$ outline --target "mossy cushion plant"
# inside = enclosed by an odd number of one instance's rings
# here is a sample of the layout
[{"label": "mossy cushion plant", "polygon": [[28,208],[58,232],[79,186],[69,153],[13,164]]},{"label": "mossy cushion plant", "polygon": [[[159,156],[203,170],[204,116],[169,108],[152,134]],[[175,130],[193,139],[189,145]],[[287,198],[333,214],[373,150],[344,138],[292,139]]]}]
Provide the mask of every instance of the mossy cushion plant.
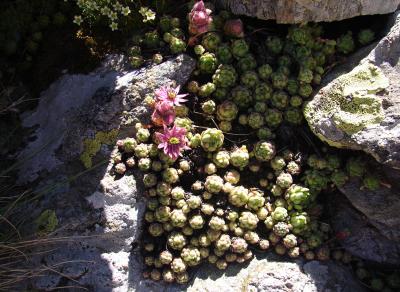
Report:
[{"label": "mossy cushion plant", "polygon": [[[344,54],[354,50],[357,45],[348,33],[336,40],[322,38],[322,32],[318,25],[291,26],[287,36],[269,35],[261,45],[273,58],[270,63],[261,63],[253,52],[252,36],[246,37],[243,22],[230,19],[229,13],[223,11],[216,15],[207,9],[202,1],[198,1],[190,12],[188,33],[192,38],[189,47],[175,41],[184,42],[182,31],[172,30],[171,19],[163,18],[159,25],[165,41],[175,48],[170,51],[177,53],[184,49],[197,58],[197,69],[185,87],[190,94],[180,94],[181,88],[168,84],[155,91],[148,105],[153,111],[151,125],[137,125],[133,136],[119,140],[114,151],[114,166],[111,171],[115,176],[130,175],[133,168],[142,170],[147,205],[144,217],[143,251],[145,268],[144,277],[154,280],[183,284],[189,281],[191,269],[207,261],[222,271],[234,262],[241,263],[251,260],[254,250],[272,250],[279,255],[286,255],[293,259],[302,256],[308,260],[326,260],[330,258],[330,248],[335,247],[329,225],[320,222],[324,211],[317,195],[331,188],[344,186],[350,178],[359,178],[364,189],[375,190],[381,186],[380,180],[365,172],[365,167],[357,157],[344,162],[331,148],[315,154],[313,147],[292,149],[283,133],[288,129],[295,130],[304,124],[302,108],[337,53]],[[386,84],[379,72],[369,68],[365,73],[359,72],[348,80],[363,79],[356,85],[348,84],[340,90],[354,94],[356,104],[362,100],[352,90],[356,87],[366,85],[370,77],[379,78],[375,86],[378,91]],[[370,114],[368,122],[373,122],[381,115],[377,104],[367,102],[371,108],[363,107]],[[346,107],[350,113],[351,104],[335,103],[342,95],[333,95],[331,107]],[[348,117],[337,115],[345,131],[349,131],[345,123]],[[228,23],[227,35],[212,28],[223,27]],[[364,31],[360,36],[360,43],[372,37]],[[306,119],[311,116],[306,103]]]}]

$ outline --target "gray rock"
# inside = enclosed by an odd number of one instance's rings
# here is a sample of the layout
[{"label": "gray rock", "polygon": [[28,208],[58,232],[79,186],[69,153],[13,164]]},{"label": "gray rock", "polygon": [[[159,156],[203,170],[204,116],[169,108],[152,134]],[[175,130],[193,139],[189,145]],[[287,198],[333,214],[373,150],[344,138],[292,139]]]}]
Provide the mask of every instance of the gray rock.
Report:
[{"label": "gray rock", "polygon": [[293,262],[283,262],[274,255],[267,256],[252,259],[246,268],[236,265],[229,266],[226,271],[218,271],[210,273],[210,268],[206,266],[201,268],[195,275],[193,281],[188,288],[188,291],[228,292],[229,291],[289,291],[297,292],[306,291],[364,291],[357,281],[353,279],[347,268],[333,262],[320,262],[314,261],[306,263],[300,260]]},{"label": "gray rock", "polygon": [[[331,199],[332,226],[334,230],[339,236],[339,242],[347,251],[356,256],[369,261],[384,264],[394,264],[398,265],[400,262],[400,242],[391,239],[382,233],[382,226],[379,226],[380,229],[376,228],[370,220],[362,213],[354,208],[352,204],[341,194],[335,194]],[[372,205],[368,209],[384,213],[370,201],[364,200]],[[398,234],[399,229],[392,231]],[[388,234],[392,237],[398,235]],[[350,182],[350,187],[354,184]],[[389,229],[386,234],[391,232]],[[351,194],[346,191],[347,195]]]},{"label": "gray rock", "polygon": [[218,0],[219,5],[224,8],[231,11],[235,14],[249,16],[267,20],[273,19],[280,23],[292,23],[315,22],[325,22],[336,21],[364,15],[384,14],[394,12],[400,5],[400,0],[384,0],[380,1],[370,0],[364,0],[360,1],[354,0]]},{"label": "gray rock", "polygon": [[[386,36],[378,43],[370,48],[370,52],[355,68],[351,68],[351,71],[336,78],[339,72],[345,73],[349,66],[335,71],[333,76],[327,76],[328,81],[334,79],[320,90],[316,96],[305,106],[305,116],[312,131],[321,139],[334,147],[362,150],[370,154],[379,162],[392,167],[400,168],[400,87],[398,81],[400,77],[400,12],[395,15],[395,23]],[[359,60],[360,54],[349,58],[349,64],[353,64]]]},{"label": "gray rock", "polygon": [[[34,268],[41,267],[43,262],[64,274],[49,272],[42,277],[31,279],[30,285],[38,289],[55,289],[59,286],[85,287],[92,291],[128,291],[131,285],[138,285],[142,279],[142,269],[141,256],[137,254],[146,202],[141,174],[137,171],[129,171],[121,178],[113,174],[110,154],[117,137],[124,138],[133,134],[135,122],[149,120],[150,110],[144,103],[144,97],[160,87],[172,83],[183,85],[188,79],[195,67],[195,61],[187,55],[180,55],[161,64],[147,67],[139,70],[129,70],[124,57],[111,55],[99,69],[88,75],[64,75],[44,92],[37,110],[24,118],[25,127],[37,127],[33,135],[35,139],[19,155],[20,163],[19,170],[21,183],[37,180],[39,185],[36,191],[41,196],[41,200],[21,207],[21,211],[35,218],[43,210],[54,210],[59,223],[55,235],[69,238],[64,242],[58,242],[56,250],[36,256],[31,260]],[[81,154],[93,149],[87,145],[96,146],[94,152],[87,157]],[[33,222],[30,230],[36,230]],[[115,133],[109,137],[107,133]]]}]

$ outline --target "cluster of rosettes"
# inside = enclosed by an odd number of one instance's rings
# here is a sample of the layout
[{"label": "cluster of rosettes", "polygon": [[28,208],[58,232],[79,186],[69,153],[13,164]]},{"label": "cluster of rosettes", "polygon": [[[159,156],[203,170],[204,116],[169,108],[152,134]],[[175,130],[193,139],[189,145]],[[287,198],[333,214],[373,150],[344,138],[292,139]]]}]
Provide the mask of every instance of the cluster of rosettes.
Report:
[{"label": "cluster of rosettes", "polygon": [[[198,56],[198,69],[195,75],[209,75],[212,79],[200,86],[196,81],[190,82],[188,88],[190,92],[214,102],[212,107],[205,106],[201,108],[206,115],[215,115],[219,121],[219,128],[224,132],[231,132],[232,124],[237,121],[240,125],[248,127],[252,130],[257,131],[257,135],[260,140],[274,139],[274,132],[283,123],[297,126],[303,123],[302,104],[312,95],[314,87],[319,85],[329,61],[338,53],[348,53],[354,50],[354,44],[352,49],[342,49],[349,46],[348,33],[337,40],[322,39],[322,28],[317,25],[294,26],[290,28],[286,39],[275,36],[267,37],[264,47],[269,56],[263,63],[257,62],[256,58],[250,51],[250,43],[244,39],[243,23],[239,20],[230,18],[230,14],[223,11],[214,17],[213,26],[217,29],[223,30],[225,34],[210,32],[205,33],[200,44],[194,46],[194,51]],[[369,30],[364,30],[359,33],[359,44],[365,44],[373,40],[374,34]],[[219,106],[216,101],[220,102]]]},{"label": "cluster of rosettes", "polygon": [[[146,127],[138,126],[135,139],[130,138],[117,142],[119,151],[114,154],[115,173],[122,174],[135,165],[144,173],[143,181],[148,199],[145,213],[144,256],[146,266],[145,277],[166,282],[187,283],[190,269],[206,261],[221,269],[226,269],[230,263],[242,263],[252,258],[254,249],[263,250],[273,249],[277,254],[296,258],[302,255],[309,260],[326,260],[330,258],[330,226],[320,221],[322,208],[317,201],[318,193],[331,187],[343,185],[350,176],[362,177],[366,187],[372,188],[374,181],[366,176],[360,160],[350,159],[344,172],[342,161],[334,154],[319,156],[293,152],[274,139],[281,124],[299,126],[302,122],[301,104],[312,94],[313,87],[319,84],[328,63],[342,43],[324,39],[319,26],[293,26],[285,39],[274,36],[268,38],[263,46],[270,57],[260,63],[250,51],[250,44],[244,39],[243,22],[230,18],[230,13],[222,12],[212,18],[201,0],[195,5],[189,16],[190,32],[198,43],[192,48],[198,57],[197,69],[193,76],[201,75],[202,85],[193,80],[188,83],[187,90],[196,96],[190,106],[201,108],[206,126],[200,125],[194,126],[188,116],[189,109],[183,105],[185,95],[179,95],[179,88],[165,87],[156,92],[156,100],[150,101],[154,105],[153,124],[160,128],[153,135]],[[250,137],[237,144],[228,139],[238,128]],[[169,42],[172,33],[165,27],[164,41]],[[183,150],[190,148],[194,150],[183,157]],[[215,33],[212,27],[226,34]],[[210,128],[211,120],[216,127]],[[167,19],[162,21],[167,28]]]},{"label": "cluster of rosettes", "polygon": [[[189,268],[205,262],[213,263],[219,269],[226,269],[230,263],[236,262],[241,263],[252,258],[253,249],[262,250],[272,249],[278,254],[296,258],[302,255],[307,259],[329,260],[330,256],[330,248],[324,243],[330,238],[330,226],[317,220],[321,213],[321,206],[315,202],[315,193],[306,186],[293,181],[301,176],[301,167],[313,167],[337,169],[341,163],[329,155],[328,163],[324,165],[322,158],[318,160],[312,155],[307,161],[297,160],[297,155],[289,150],[282,151],[281,156],[276,156],[275,147],[271,142],[262,141],[253,149],[259,149],[265,168],[271,170],[264,178],[260,179],[258,187],[249,188],[242,184],[241,171],[243,163],[232,164],[232,157],[242,157],[235,151],[250,153],[239,148],[231,152],[224,150],[217,150],[223,143],[223,135],[216,129],[207,129],[201,134],[199,145],[206,145],[204,151],[210,144],[214,151],[208,156],[209,160],[199,172],[205,174],[204,180],[197,180],[186,191],[180,184],[180,176],[190,171],[191,162],[184,159],[164,164],[158,169],[147,170],[143,180],[149,198],[145,215],[147,234],[144,245],[146,266],[150,269],[143,274],[155,280],[162,279],[167,282],[185,283],[189,278]],[[343,253],[338,251],[334,255],[343,257]],[[164,237],[167,245],[159,243]],[[202,136],[207,138],[202,144]]]},{"label": "cluster of rosettes", "polygon": [[148,31],[142,35],[133,35],[131,43],[133,44],[127,49],[127,53],[130,63],[133,68],[138,68],[142,66],[145,60],[143,56],[143,48],[146,50],[159,50],[159,52],[152,55],[152,62],[155,64],[160,64],[164,60],[159,48],[169,46],[169,51],[174,54],[181,53],[186,50],[185,33],[180,26],[180,19],[167,16],[163,16],[159,18],[157,29]]}]

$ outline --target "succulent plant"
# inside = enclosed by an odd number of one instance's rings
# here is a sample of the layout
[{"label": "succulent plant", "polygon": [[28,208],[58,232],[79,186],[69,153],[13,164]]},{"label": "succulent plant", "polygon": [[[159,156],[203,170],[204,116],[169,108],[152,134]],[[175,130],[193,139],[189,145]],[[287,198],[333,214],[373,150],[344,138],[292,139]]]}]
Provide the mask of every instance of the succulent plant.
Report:
[{"label": "succulent plant", "polygon": [[233,66],[221,64],[215,72],[213,76],[212,75],[213,83],[218,87],[227,88],[231,87],[235,84],[237,79],[237,75],[236,71]]},{"label": "succulent plant", "polygon": [[222,190],[223,184],[223,179],[217,175],[211,175],[206,178],[205,187],[208,192],[216,194],[220,192]]},{"label": "succulent plant", "polygon": [[203,103],[202,103],[201,107],[204,113],[208,114],[210,115],[214,113],[216,109],[216,105],[214,101],[213,100],[209,100],[207,101]]},{"label": "succulent plant", "polygon": [[272,95],[271,99],[271,103],[273,107],[280,109],[285,109],[288,105],[289,101],[289,97],[285,91],[275,91]]},{"label": "succulent plant", "polygon": [[295,125],[299,125],[302,123],[303,119],[303,114],[301,109],[295,108],[288,108],[284,113],[284,117],[286,121],[290,123]]},{"label": "succulent plant", "polygon": [[325,246],[322,246],[318,248],[316,252],[316,256],[317,260],[321,261],[325,261],[330,259],[330,252],[329,248]]},{"label": "succulent plant", "polygon": [[182,39],[175,37],[171,36],[169,43],[170,49],[173,54],[176,54],[181,53],[186,51],[186,44]]},{"label": "succulent plant", "polygon": [[341,171],[340,170],[333,173],[332,174],[330,178],[334,185],[338,187],[342,187],[347,181],[349,178],[345,171]]},{"label": "succulent plant", "polygon": [[290,174],[292,175],[296,175],[300,174],[301,170],[301,169],[300,165],[295,162],[296,161],[290,161],[287,165],[286,167],[286,171]]},{"label": "succulent plant", "polygon": [[151,164],[151,159],[149,158],[140,158],[138,162],[138,167],[141,171],[146,172],[144,171],[149,171],[151,168],[152,162]]},{"label": "succulent plant", "polygon": [[187,243],[185,236],[182,233],[174,231],[168,235],[167,241],[168,245],[169,246],[173,249],[177,250],[181,250]]},{"label": "succulent plant", "polygon": [[274,211],[271,214],[273,220],[277,222],[280,221],[285,221],[287,219],[288,215],[288,213],[286,209],[282,207],[276,207]]},{"label": "succulent plant", "polygon": [[214,83],[209,82],[201,86],[200,87],[198,93],[200,96],[204,97],[211,96],[211,94],[213,94],[216,89],[216,87]]},{"label": "succulent plant", "polygon": [[149,153],[149,150],[148,145],[142,143],[138,145],[134,148],[134,150],[135,156],[139,158],[144,158],[148,157]]},{"label": "succulent plant", "polygon": [[[189,266],[195,266],[199,264],[201,260],[201,257],[199,249],[190,246],[182,249],[181,253],[181,257],[184,262]],[[171,267],[172,269],[172,264]]]},{"label": "succulent plant", "polygon": [[307,230],[310,222],[310,219],[306,212],[296,212],[290,215],[290,223],[293,227],[293,228],[292,232],[295,234],[300,234]]},{"label": "succulent plant", "polygon": [[297,247],[297,237],[295,235],[291,234],[287,234],[283,239],[283,244],[284,242],[285,247],[289,248],[287,249],[294,248],[296,245]]},{"label": "succulent plant", "polygon": [[238,171],[234,170],[229,170],[225,173],[224,178],[224,180],[234,185],[238,183],[240,180],[240,173]]},{"label": "succulent plant", "polygon": [[276,184],[280,187],[284,189],[285,189],[289,188],[292,184],[293,183],[293,179],[291,175],[288,173],[283,172],[277,177],[276,182]]},{"label": "succulent plant", "polygon": [[358,34],[358,40],[360,44],[364,46],[372,42],[375,38],[375,34],[372,30],[368,29],[362,29]]},{"label": "succulent plant", "polygon": [[345,54],[348,54],[354,51],[355,47],[354,38],[353,40],[352,32],[348,31],[347,33],[341,36],[337,39],[337,48],[338,52]]},{"label": "succulent plant", "polygon": [[260,102],[264,102],[268,101],[271,97],[272,93],[272,89],[271,88],[267,83],[261,82],[262,83],[258,83],[256,87],[254,92],[254,96],[255,100]]},{"label": "succulent plant", "polygon": [[173,272],[177,273],[181,273],[186,271],[187,267],[183,259],[178,257],[179,258],[174,258],[171,264],[171,268]]},{"label": "succulent plant", "polygon": [[237,115],[238,111],[236,104],[230,101],[224,101],[222,104],[218,105],[217,110],[217,116],[218,120],[223,121],[231,121],[235,119]]},{"label": "succulent plant", "polygon": [[274,72],[273,74],[272,72],[271,78],[272,84],[274,88],[279,89],[283,89],[287,86],[288,82],[288,78],[287,75],[280,72]]},{"label": "succulent plant", "polygon": [[229,249],[231,245],[231,239],[229,235],[227,234],[222,234],[219,239],[216,240],[215,245],[216,249],[218,249],[220,251],[225,251]]},{"label": "succulent plant", "polygon": [[273,231],[276,235],[280,237],[284,237],[285,235],[289,233],[290,229],[288,224],[284,222],[277,222],[273,227]]},{"label": "succulent plant", "polygon": [[210,128],[202,132],[201,137],[201,145],[205,151],[209,152],[213,152],[217,150],[222,146],[224,141],[224,137],[223,132],[219,130],[214,128]]},{"label": "succulent plant", "polygon": [[248,194],[249,194],[249,190],[242,186],[237,186],[229,193],[228,198],[229,202],[233,205],[239,207],[246,205],[247,202],[249,197]]},{"label": "succulent plant", "polygon": [[[212,216],[209,222],[209,227],[213,230],[218,231],[222,230],[225,224],[225,222],[223,218],[216,216]],[[211,241],[215,241],[211,238],[210,239]]]},{"label": "succulent plant", "polygon": [[364,174],[366,170],[366,162],[360,157],[352,157],[347,160],[346,167],[348,173],[350,177],[362,177]]},{"label": "succulent plant", "polygon": [[270,129],[266,127],[261,127],[263,128],[258,129],[257,133],[257,137],[261,140],[266,140],[271,139],[275,137],[275,135]]},{"label": "succulent plant", "polygon": [[231,92],[233,102],[239,107],[242,108],[248,108],[252,101],[252,95],[250,91],[245,87],[241,86],[236,86]]},{"label": "succulent plant", "polygon": [[214,54],[212,53],[205,53],[201,55],[198,62],[198,67],[202,73],[212,73],[216,70],[217,66],[217,60]]},{"label": "succulent plant", "polygon": [[193,81],[193,80],[189,82],[187,86],[187,90],[192,93],[196,94],[197,93],[199,89],[199,85],[197,81]]},{"label": "succulent plant", "polygon": [[241,39],[239,39],[232,42],[231,49],[232,53],[235,58],[239,58],[243,57],[248,53],[249,49],[249,47],[245,40]]},{"label": "succulent plant", "polygon": [[278,255],[284,255],[287,251],[286,247],[283,244],[279,243],[275,245],[274,250]]},{"label": "succulent plant", "polygon": [[273,72],[273,71],[272,67],[268,64],[264,64],[259,67],[258,67],[257,71],[260,78],[265,81],[268,81],[271,76]]},{"label": "succulent plant", "polygon": [[363,186],[369,190],[372,191],[379,189],[380,185],[380,181],[379,177],[375,174],[368,173],[364,176],[363,181]]},{"label": "succulent plant", "polygon": [[217,172],[217,168],[215,164],[213,163],[208,163],[206,164],[205,164],[204,168],[204,172],[208,174],[209,175],[215,174]]},{"label": "succulent plant", "polygon": [[265,203],[264,193],[261,191],[257,189],[251,189],[249,193],[247,205],[248,208],[252,210],[259,210]]},{"label": "succulent plant", "polygon": [[184,284],[188,282],[189,280],[189,276],[187,272],[182,272],[184,273],[179,273],[175,274],[176,282],[179,284]]},{"label": "succulent plant", "polygon": [[282,112],[281,112],[277,109],[267,109],[265,113],[265,121],[266,123],[269,127],[274,128],[278,127],[282,122],[283,121],[283,117]]},{"label": "succulent plant", "polygon": [[294,95],[293,97],[292,95],[289,102],[292,107],[296,107],[296,108],[301,106],[303,102],[303,100],[300,96]]},{"label": "succulent plant", "polygon": [[216,54],[219,62],[223,64],[229,64],[232,62],[233,56],[231,50],[231,49],[228,44],[223,44],[217,47]]},{"label": "succulent plant", "polygon": [[261,128],[264,124],[264,117],[258,112],[251,112],[248,116],[248,124],[251,128],[256,129],[257,129]]},{"label": "succulent plant", "polygon": [[283,43],[281,39],[279,37],[271,36],[272,37],[268,37],[265,43],[267,48],[271,54],[277,55],[282,51],[283,47]]},{"label": "succulent plant", "polygon": [[254,154],[257,160],[262,161],[269,161],[274,157],[276,152],[274,144],[271,143],[266,141],[258,141],[254,147]]},{"label": "succulent plant", "polygon": [[251,70],[247,71],[245,71],[241,76],[240,78],[241,84],[249,88],[254,88],[259,82],[258,76],[256,72]]},{"label": "succulent plant", "polygon": [[213,161],[217,167],[222,168],[226,168],[229,164],[230,156],[228,151],[217,151],[213,156]]},{"label": "succulent plant", "polygon": [[230,153],[230,164],[240,169],[243,169],[248,165],[250,156],[246,146],[244,145],[239,148],[237,148]]},{"label": "succulent plant", "polygon": [[205,49],[202,45],[196,45],[194,48],[194,50],[195,54],[200,56],[200,55],[204,54],[206,50]]},{"label": "succulent plant", "polygon": [[187,221],[187,217],[184,212],[180,209],[174,209],[170,214],[170,216],[171,224],[176,227],[184,227]]},{"label": "succulent plant", "polygon": [[161,236],[162,235],[164,231],[162,225],[159,223],[151,223],[149,226],[148,230],[151,235],[155,237]]},{"label": "succulent plant", "polygon": [[211,52],[215,52],[221,42],[221,38],[217,33],[209,32],[203,37],[202,44],[203,45],[205,49]]},{"label": "succulent plant", "polygon": [[237,237],[233,237],[231,243],[231,248],[232,252],[237,253],[243,253],[247,251],[248,244],[247,243],[243,238]]},{"label": "succulent plant", "polygon": [[248,243],[253,244],[258,244],[260,240],[260,238],[258,234],[256,232],[247,230],[244,234],[243,237]]},{"label": "succulent plant", "polygon": [[254,56],[250,54],[248,54],[238,60],[237,66],[240,70],[241,72],[245,72],[247,71],[256,69],[257,65],[257,64],[256,60]]},{"label": "succulent plant", "polygon": [[259,221],[258,217],[253,213],[251,212],[246,211],[242,212],[239,218],[239,222],[241,227],[248,230],[253,230],[256,228]]},{"label": "succulent plant", "polygon": [[202,204],[201,198],[199,196],[191,195],[190,195],[188,199],[187,198],[186,202],[191,209],[196,209],[201,207],[201,202]]},{"label": "succulent plant", "polygon": [[173,168],[166,168],[162,173],[162,177],[165,182],[170,184],[174,184],[174,183],[178,182],[179,178],[178,172],[177,169]]},{"label": "succulent plant", "polygon": [[328,183],[329,179],[324,172],[315,169],[313,170],[309,170],[305,171],[303,178],[304,181],[306,186],[313,190],[320,191],[327,188]]},{"label": "succulent plant", "polygon": [[[310,97],[313,91],[313,89],[311,85],[309,84],[302,84],[299,89],[298,92],[301,97],[306,98]],[[314,81],[314,78],[313,79]]]},{"label": "succulent plant", "polygon": [[115,172],[121,175],[123,175],[126,171],[126,165],[123,163],[119,163],[115,165],[114,168]]}]

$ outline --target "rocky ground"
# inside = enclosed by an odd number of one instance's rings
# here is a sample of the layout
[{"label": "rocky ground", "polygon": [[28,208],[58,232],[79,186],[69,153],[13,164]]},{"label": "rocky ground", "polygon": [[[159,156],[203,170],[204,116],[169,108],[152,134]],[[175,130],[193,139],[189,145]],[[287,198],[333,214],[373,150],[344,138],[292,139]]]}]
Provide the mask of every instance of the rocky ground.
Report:
[{"label": "rocky ground", "polygon": [[[28,289],[49,290],[59,286],[82,286],[92,291],[181,291],[181,286],[167,286],[141,278],[142,260],[139,250],[143,212],[145,207],[140,172],[118,178],[110,174],[110,154],[116,139],[129,136],[136,121],[149,119],[149,113],[143,102],[145,95],[171,80],[182,86],[187,80],[195,67],[195,61],[187,55],[179,55],[159,65],[148,66],[138,70],[128,69],[124,56],[112,55],[101,66],[90,74],[64,75],[43,92],[39,106],[34,112],[25,115],[23,125],[36,129],[28,146],[20,153],[19,183],[24,184],[39,180],[38,191],[43,194],[42,199],[25,207],[24,212],[36,219],[45,209],[55,212],[59,227],[54,233],[59,236],[72,236],[72,240],[58,245],[56,250],[34,258],[33,266],[57,264],[62,261],[75,261],[63,264],[60,274],[52,273],[26,283]],[[326,76],[325,85],[306,107],[306,116],[311,129],[323,140],[336,147],[362,150],[376,158],[377,168],[390,188],[373,192],[360,189],[360,182],[353,179],[340,189],[341,195],[332,198],[331,209],[335,231],[350,230],[350,235],[342,240],[342,246],[356,256],[379,264],[400,265],[400,225],[398,213],[399,206],[400,128],[399,124],[400,30],[400,14],[396,13],[390,18],[386,35],[383,39],[351,57],[345,65]],[[271,255],[258,255],[246,266],[232,265],[224,273],[204,265],[195,272],[187,289],[191,291],[364,291],[349,269],[335,262],[310,262],[283,260]],[[386,1],[377,5],[376,1],[351,1],[350,5],[345,5],[340,1],[303,1],[243,1],[230,1],[229,6],[233,12],[287,23],[315,20],[334,21],[359,15],[394,12],[400,1]],[[357,99],[350,99],[355,105],[330,108],[321,113],[322,106],[338,87],[342,94],[358,98],[367,105],[371,105],[371,100],[382,104],[383,112],[357,112],[357,117],[368,121],[360,127],[358,123],[351,131],[343,130],[326,112],[348,117],[359,104]],[[355,73],[370,71],[367,81]],[[291,10],[281,10],[289,2]]]}]

